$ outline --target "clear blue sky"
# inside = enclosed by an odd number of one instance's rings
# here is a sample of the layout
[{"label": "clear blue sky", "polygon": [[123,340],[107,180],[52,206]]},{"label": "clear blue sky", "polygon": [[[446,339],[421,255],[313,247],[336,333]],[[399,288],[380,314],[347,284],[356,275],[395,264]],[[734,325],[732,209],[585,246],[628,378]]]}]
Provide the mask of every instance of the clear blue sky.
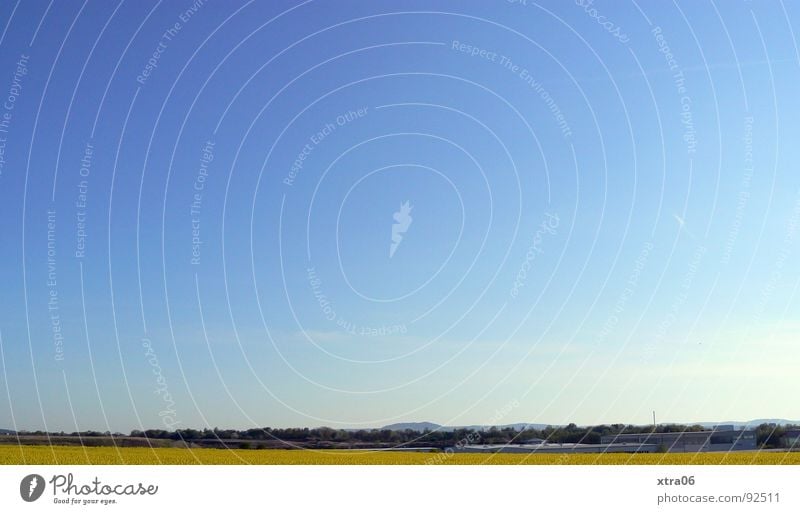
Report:
[{"label": "clear blue sky", "polygon": [[363,426],[426,420],[445,424],[512,423],[647,423],[655,409],[661,421],[745,420],[762,417],[797,418],[800,321],[798,96],[800,8],[791,2],[519,1],[151,1],[9,1],[0,6],[0,146],[0,337],[0,428],[128,431],[142,427]]}]

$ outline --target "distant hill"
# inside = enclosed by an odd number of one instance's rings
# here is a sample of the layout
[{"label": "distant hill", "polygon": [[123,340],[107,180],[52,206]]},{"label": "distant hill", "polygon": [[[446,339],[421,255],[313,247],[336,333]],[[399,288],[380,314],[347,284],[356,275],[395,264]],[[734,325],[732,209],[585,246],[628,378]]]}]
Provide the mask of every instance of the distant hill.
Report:
[{"label": "distant hill", "polygon": [[440,430],[448,431],[455,429],[484,430],[488,429],[494,426],[501,430],[505,428],[512,428],[517,431],[528,429],[540,430],[554,425],[541,424],[519,423],[500,425],[479,425],[457,426],[444,426],[429,422],[410,422],[406,423],[398,423],[382,427],[382,429],[395,430],[401,431],[409,429],[417,431],[431,430],[429,431]]},{"label": "distant hill", "polygon": [[382,429],[400,431],[408,430],[412,430],[421,432],[427,430],[433,431],[442,428],[442,426],[434,423],[428,422],[410,422],[408,423],[398,423],[389,425],[382,427]]},{"label": "distant hill", "polygon": [[[450,431],[454,429],[466,429],[478,431],[483,430],[487,430],[493,426],[501,430],[507,428],[511,428],[517,431],[521,431],[525,429],[542,430],[548,427],[558,428],[565,425],[555,425],[536,423],[518,423],[499,425],[472,425],[444,426],[430,422],[409,422],[405,423],[398,423],[382,427],[382,429],[396,430],[401,431],[409,429],[421,432],[425,430],[431,430]],[[781,419],[756,419],[748,421],[693,422],[689,423],[675,423],[673,424],[694,425],[700,425],[706,428],[710,428],[720,425],[732,425],[738,429],[742,427],[749,429],[755,428],[764,423],[773,423],[781,425],[793,424],[794,425],[800,425],[800,421]],[[660,426],[666,423],[659,423]]]},{"label": "distant hill", "polygon": [[744,421],[733,421],[711,422],[704,422],[696,423],[706,428],[710,428],[717,425],[733,425],[737,428],[743,427],[748,428],[755,428],[762,424],[768,424],[773,423],[781,425],[785,425],[790,424],[799,425],[800,421],[795,420],[777,419],[754,419],[756,420]]},{"label": "distant hill", "polygon": [[0,429],[0,435],[15,435],[16,433],[15,431],[6,429]]}]

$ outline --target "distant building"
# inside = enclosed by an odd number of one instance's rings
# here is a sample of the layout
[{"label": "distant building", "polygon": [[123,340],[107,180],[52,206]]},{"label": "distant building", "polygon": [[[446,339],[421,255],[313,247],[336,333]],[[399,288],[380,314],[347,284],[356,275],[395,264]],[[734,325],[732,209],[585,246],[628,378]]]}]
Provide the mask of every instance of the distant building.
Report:
[{"label": "distant building", "polygon": [[471,445],[451,448],[446,451],[457,453],[526,453],[549,454],[576,453],[651,453],[656,451],[656,445],[592,444],[568,443],[546,443],[542,444],[525,444]]},{"label": "distant building", "polygon": [[[448,452],[459,453],[629,453],[682,452],[737,451],[757,449],[755,430],[708,430],[697,432],[646,433],[624,434],[602,436],[600,444],[564,443],[550,443],[538,439],[526,441],[522,444],[472,445],[458,446],[446,449]],[[789,432],[796,447],[800,448],[800,430]]]},{"label": "distant building", "polygon": [[527,445],[539,445],[544,444],[547,442],[545,439],[537,438],[533,438],[524,440],[518,442],[518,444]]},{"label": "distant building", "polygon": [[751,450],[756,449],[756,432],[752,430],[714,430],[710,431],[695,432],[645,433],[609,435],[601,437],[601,444],[645,445],[649,447],[654,445],[661,450],[673,452],[726,451]]},{"label": "distant building", "polygon": [[783,439],[786,447],[795,448],[800,449],[800,429],[791,429],[784,432]]}]

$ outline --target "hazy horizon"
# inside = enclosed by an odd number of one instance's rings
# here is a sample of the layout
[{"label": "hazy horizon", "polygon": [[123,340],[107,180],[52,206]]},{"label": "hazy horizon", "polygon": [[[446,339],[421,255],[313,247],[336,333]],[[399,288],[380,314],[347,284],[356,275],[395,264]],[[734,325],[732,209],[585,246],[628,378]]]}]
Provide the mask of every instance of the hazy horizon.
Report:
[{"label": "hazy horizon", "polygon": [[[486,428],[494,426],[501,427],[526,425],[532,427],[565,427],[571,423],[556,424],[552,423],[530,422],[486,423],[471,423],[455,425],[444,425],[431,421],[425,420],[423,421],[414,421],[398,422],[380,426],[362,427],[328,427],[325,425],[311,426],[189,426],[176,428],[181,430],[185,429],[204,430],[208,429],[233,430],[271,429],[282,430],[302,428],[314,429],[323,427],[350,430],[377,430],[396,425],[436,425],[440,428],[446,429],[457,428],[482,427]],[[754,421],[761,422],[784,422],[790,424],[798,424],[800,420],[791,420],[775,418],[758,418],[753,420],[723,421],[692,421],[688,422],[658,421],[656,426],[675,425],[684,425],[688,426],[697,425],[705,426],[714,424],[721,425],[735,425],[737,429],[741,426],[750,426]],[[653,426],[652,422],[639,424],[616,421],[611,423],[575,424],[579,428],[583,427],[620,425],[629,426],[638,426],[642,427]],[[42,429],[20,427],[15,431],[20,433],[42,431]],[[110,432],[114,433],[129,434],[142,428],[136,428],[129,430],[115,430]],[[155,426],[153,427],[145,427],[144,430],[164,430],[164,426]],[[104,432],[87,427],[80,430],[84,432]],[[0,430],[12,430],[5,427],[0,427]],[[58,432],[63,432],[58,430],[49,433]],[[64,433],[71,433],[65,429]]]}]

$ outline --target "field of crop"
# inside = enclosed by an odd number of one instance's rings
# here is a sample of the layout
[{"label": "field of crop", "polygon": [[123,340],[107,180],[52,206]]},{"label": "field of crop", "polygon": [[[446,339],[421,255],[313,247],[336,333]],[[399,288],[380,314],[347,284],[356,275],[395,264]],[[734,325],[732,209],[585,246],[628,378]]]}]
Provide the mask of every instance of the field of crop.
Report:
[{"label": "field of crop", "polygon": [[603,455],[591,454],[448,454],[442,453],[354,451],[339,450],[327,451],[301,450],[222,450],[208,449],[81,447],[69,446],[24,446],[2,445],[0,449],[0,464],[34,464],[38,465],[59,464],[169,464],[175,465],[210,464],[266,464],[295,465],[299,464],[420,465],[430,464],[449,465],[492,464],[508,465],[518,464],[537,465],[560,464],[567,465],[598,464],[610,465],[687,464],[795,464],[800,464],[800,453],[772,452],[750,452],[683,454],[607,454]]}]

